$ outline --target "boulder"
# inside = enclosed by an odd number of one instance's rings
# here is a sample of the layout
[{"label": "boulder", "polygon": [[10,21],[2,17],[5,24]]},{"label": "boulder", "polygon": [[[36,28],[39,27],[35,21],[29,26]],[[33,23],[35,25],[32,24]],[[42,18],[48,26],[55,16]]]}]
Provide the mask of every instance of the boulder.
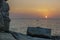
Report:
[{"label": "boulder", "polygon": [[10,22],[9,13],[9,5],[6,1],[8,0],[0,0],[0,32],[3,31],[9,31],[9,26]]},{"label": "boulder", "polygon": [[11,32],[12,35],[18,40],[50,40],[52,39],[47,39],[41,38],[31,37],[21,33]]},{"label": "boulder", "polygon": [[51,37],[51,29],[44,28],[36,27],[28,27],[27,31],[27,35],[34,37],[46,38],[50,39]]}]

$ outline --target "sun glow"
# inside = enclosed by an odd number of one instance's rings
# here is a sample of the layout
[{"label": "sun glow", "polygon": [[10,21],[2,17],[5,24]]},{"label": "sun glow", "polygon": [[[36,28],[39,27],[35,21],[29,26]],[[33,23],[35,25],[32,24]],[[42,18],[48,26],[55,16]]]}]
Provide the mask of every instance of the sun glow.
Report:
[{"label": "sun glow", "polygon": [[48,16],[45,16],[45,18],[48,18]]}]

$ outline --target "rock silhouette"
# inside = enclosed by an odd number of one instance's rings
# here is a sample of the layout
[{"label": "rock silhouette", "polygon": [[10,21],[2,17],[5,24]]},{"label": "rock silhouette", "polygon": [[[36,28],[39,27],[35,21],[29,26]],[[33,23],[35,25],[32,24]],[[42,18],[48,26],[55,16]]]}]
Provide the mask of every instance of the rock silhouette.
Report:
[{"label": "rock silhouette", "polygon": [[45,38],[50,39],[51,37],[51,29],[44,28],[36,27],[28,27],[27,31],[27,35],[34,37]]},{"label": "rock silhouette", "polygon": [[0,0],[1,1],[0,4],[1,5],[0,8],[0,16],[1,14],[0,19],[1,22],[0,23],[2,25],[4,25],[0,27],[1,29],[0,30],[3,31],[9,31],[9,26],[10,22],[9,13],[9,5],[6,1],[8,0]]}]

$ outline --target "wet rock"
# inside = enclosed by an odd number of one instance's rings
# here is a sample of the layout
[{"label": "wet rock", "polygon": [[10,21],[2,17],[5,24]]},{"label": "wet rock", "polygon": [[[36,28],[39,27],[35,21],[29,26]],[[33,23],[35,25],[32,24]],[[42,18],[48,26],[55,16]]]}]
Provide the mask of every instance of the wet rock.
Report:
[{"label": "wet rock", "polygon": [[50,39],[51,37],[51,29],[44,28],[36,27],[28,27],[27,31],[27,35],[34,37],[45,38],[46,38]]}]

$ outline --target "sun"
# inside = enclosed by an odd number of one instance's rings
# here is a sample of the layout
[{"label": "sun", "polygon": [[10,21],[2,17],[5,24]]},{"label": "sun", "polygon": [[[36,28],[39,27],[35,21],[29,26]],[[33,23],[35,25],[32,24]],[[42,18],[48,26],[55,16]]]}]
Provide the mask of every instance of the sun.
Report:
[{"label": "sun", "polygon": [[45,18],[48,18],[48,16],[45,16]]}]

